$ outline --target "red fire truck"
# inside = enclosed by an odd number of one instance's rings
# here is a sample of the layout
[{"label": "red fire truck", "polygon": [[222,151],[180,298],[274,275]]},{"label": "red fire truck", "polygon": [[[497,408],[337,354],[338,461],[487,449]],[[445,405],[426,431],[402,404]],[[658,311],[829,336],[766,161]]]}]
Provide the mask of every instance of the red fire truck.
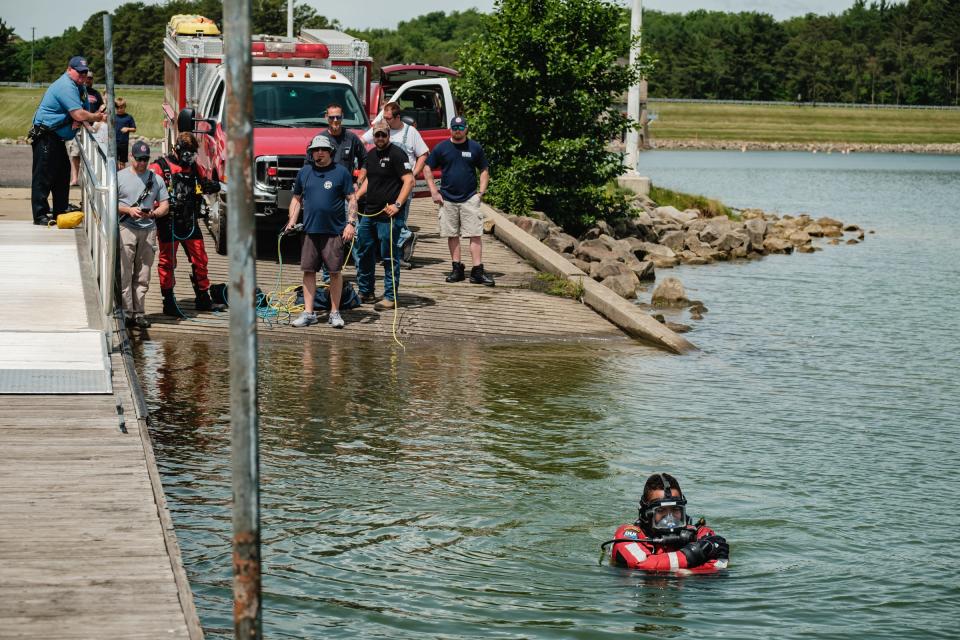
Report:
[{"label": "red fire truck", "polygon": [[[453,69],[420,64],[394,65],[382,68],[379,81],[372,81],[372,60],[367,43],[335,30],[303,29],[297,38],[257,35],[252,40],[254,124],[254,193],[258,229],[276,231],[286,223],[294,178],[304,163],[306,147],[315,134],[326,126],[325,105],[335,102],[343,106],[345,127],[359,134],[366,130],[388,100],[400,103],[403,115],[412,119],[430,149],[449,136],[449,121],[457,112],[448,79],[457,75]],[[200,144],[198,162],[221,177],[221,193],[206,197],[210,227],[218,253],[226,253],[226,206],[231,182],[225,172],[225,74],[222,37],[211,21],[195,16],[176,16],[169,22],[164,42],[165,61],[164,152],[168,152],[178,131],[191,130],[197,133]],[[426,187],[418,175],[418,192],[426,194]]]}]

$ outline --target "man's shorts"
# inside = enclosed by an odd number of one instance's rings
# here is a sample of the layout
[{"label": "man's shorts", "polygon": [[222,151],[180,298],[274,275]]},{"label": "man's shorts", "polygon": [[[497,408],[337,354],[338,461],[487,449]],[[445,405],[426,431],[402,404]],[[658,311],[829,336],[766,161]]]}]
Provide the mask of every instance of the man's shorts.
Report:
[{"label": "man's shorts", "polygon": [[345,255],[343,239],[340,235],[318,234],[304,234],[301,249],[301,258],[300,262],[301,270],[305,272],[319,272],[324,264],[331,275],[340,273],[344,265]]},{"label": "man's shorts", "polygon": [[71,139],[66,142],[66,147],[69,157],[74,158],[80,158],[80,151],[79,144],[75,139]]},{"label": "man's shorts", "polygon": [[474,237],[483,235],[483,223],[484,217],[480,205],[480,194],[476,194],[465,202],[455,203],[444,200],[438,215],[439,223],[439,237]]},{"label": "man's shorts", "polygon": [[117,161],[119,162],[128,163],[129,141],[126,143],[117,143]]}]

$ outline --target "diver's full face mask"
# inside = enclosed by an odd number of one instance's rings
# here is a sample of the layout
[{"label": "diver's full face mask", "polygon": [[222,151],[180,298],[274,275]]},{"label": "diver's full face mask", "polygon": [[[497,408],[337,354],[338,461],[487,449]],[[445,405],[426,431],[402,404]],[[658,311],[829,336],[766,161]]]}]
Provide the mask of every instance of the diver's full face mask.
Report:
[{"label": "diver's full face mask", "polygon": [[668,533],[673,531],[686,525],[687,521],[685,509],[685,500],[675,499],[655,501],[655,503],[648,507],[649,520],[651,528],[655,533]]},{"label": "diver's full face mask", "polygon": [[177,154],[182,163],[188,165],[192,165],[196,158],[196,153],[192,151],[182,150]]}]

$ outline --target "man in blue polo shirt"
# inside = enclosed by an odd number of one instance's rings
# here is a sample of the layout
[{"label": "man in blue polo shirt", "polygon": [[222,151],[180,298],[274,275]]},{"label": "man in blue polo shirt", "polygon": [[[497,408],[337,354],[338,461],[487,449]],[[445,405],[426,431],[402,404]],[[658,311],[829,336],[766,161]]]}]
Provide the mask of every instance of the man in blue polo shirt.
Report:
[{"label": "man in blue polo shirt", "polygon": [[[66,72],[47,89],[34,116],[29,136],[33,151],[32,182],[32,204],[34,224],[45,225],[67,210],[70,178],[70,162],[65,145],[66,141],[73,139],[82,123],[104,122],[108,115],[104,112],[91,112],[87,101],[81,93],[80,85],[84,84],[88,68],[85,56],[74,56],[70,60]],[[52,191],[53,199],[52,215],[48,197]]]},{"label": "man in blue polo shirt", "polygon": [[[450,121],[451,138],[438,144],[427,159],[423,171],[423,175],[431,192],[432,199],[440,208],[439,226],[440,236],[447,238],[453,268],[445,280],[451,283],[465,280],[465,266],[460,260],[460,237],[469,238],[473,266],[470,275],[470,283],[495,286],[494,279],[485,273],[482,258],[483,215],[480,204],[489,182],[489,168],[481,144],[467,138],[467,121],[458,115]],[[441,169],[441,184],[438,191],[433,179],[433,168]],[[478,169],[480,174],[478,191],[477,176]]]},{"label": "man in blue polo shirt", "polygon": [[316,293],[316,274],[324,265],[330,274],[329,290],[331,306],[327,324],[335,328],[343,328],[344,322],[339,312],[339,307],[343,285],[342,270],[345,260],[345,244],[353,240],[357,223],[356,202],[351,174],[341,164],[333,162],[334,144],[326,135],[316,135],[307,150],[313,157],[314,163],[301,168],[295,181],[286,232],[294,228],[302,208],[303,212],[303,237],[300,262],[303,275],[304,312],[291,324],[297,328],[319,323],[313,306]]}]

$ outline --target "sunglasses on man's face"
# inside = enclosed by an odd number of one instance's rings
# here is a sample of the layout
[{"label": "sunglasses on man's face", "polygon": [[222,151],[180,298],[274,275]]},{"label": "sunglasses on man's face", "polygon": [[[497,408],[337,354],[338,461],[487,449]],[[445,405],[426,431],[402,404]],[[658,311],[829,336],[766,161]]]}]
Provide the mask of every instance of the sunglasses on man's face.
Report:
[{"label": "sunglasses on man's face", "polygon": [[450,128],[454,131],[464,131],[466,130],[466,126],[454,126]]},{"label": "sunglasses on man's face", "polygon": [[376,138],[388,138],[389,134],[385,132],[377,132],[373,134],[375,139]]},{"label": "sunglasses on man's face", "polygon": [[328,115],[327,118],[328,121],[341,121],[343,120],[343,116],[341,115]]},{"label": "sunglasses on man's face", "polygon": [[149,159],[149,157],[136,157],[135,156],[134,161],[139,162],[147,162]]}]

